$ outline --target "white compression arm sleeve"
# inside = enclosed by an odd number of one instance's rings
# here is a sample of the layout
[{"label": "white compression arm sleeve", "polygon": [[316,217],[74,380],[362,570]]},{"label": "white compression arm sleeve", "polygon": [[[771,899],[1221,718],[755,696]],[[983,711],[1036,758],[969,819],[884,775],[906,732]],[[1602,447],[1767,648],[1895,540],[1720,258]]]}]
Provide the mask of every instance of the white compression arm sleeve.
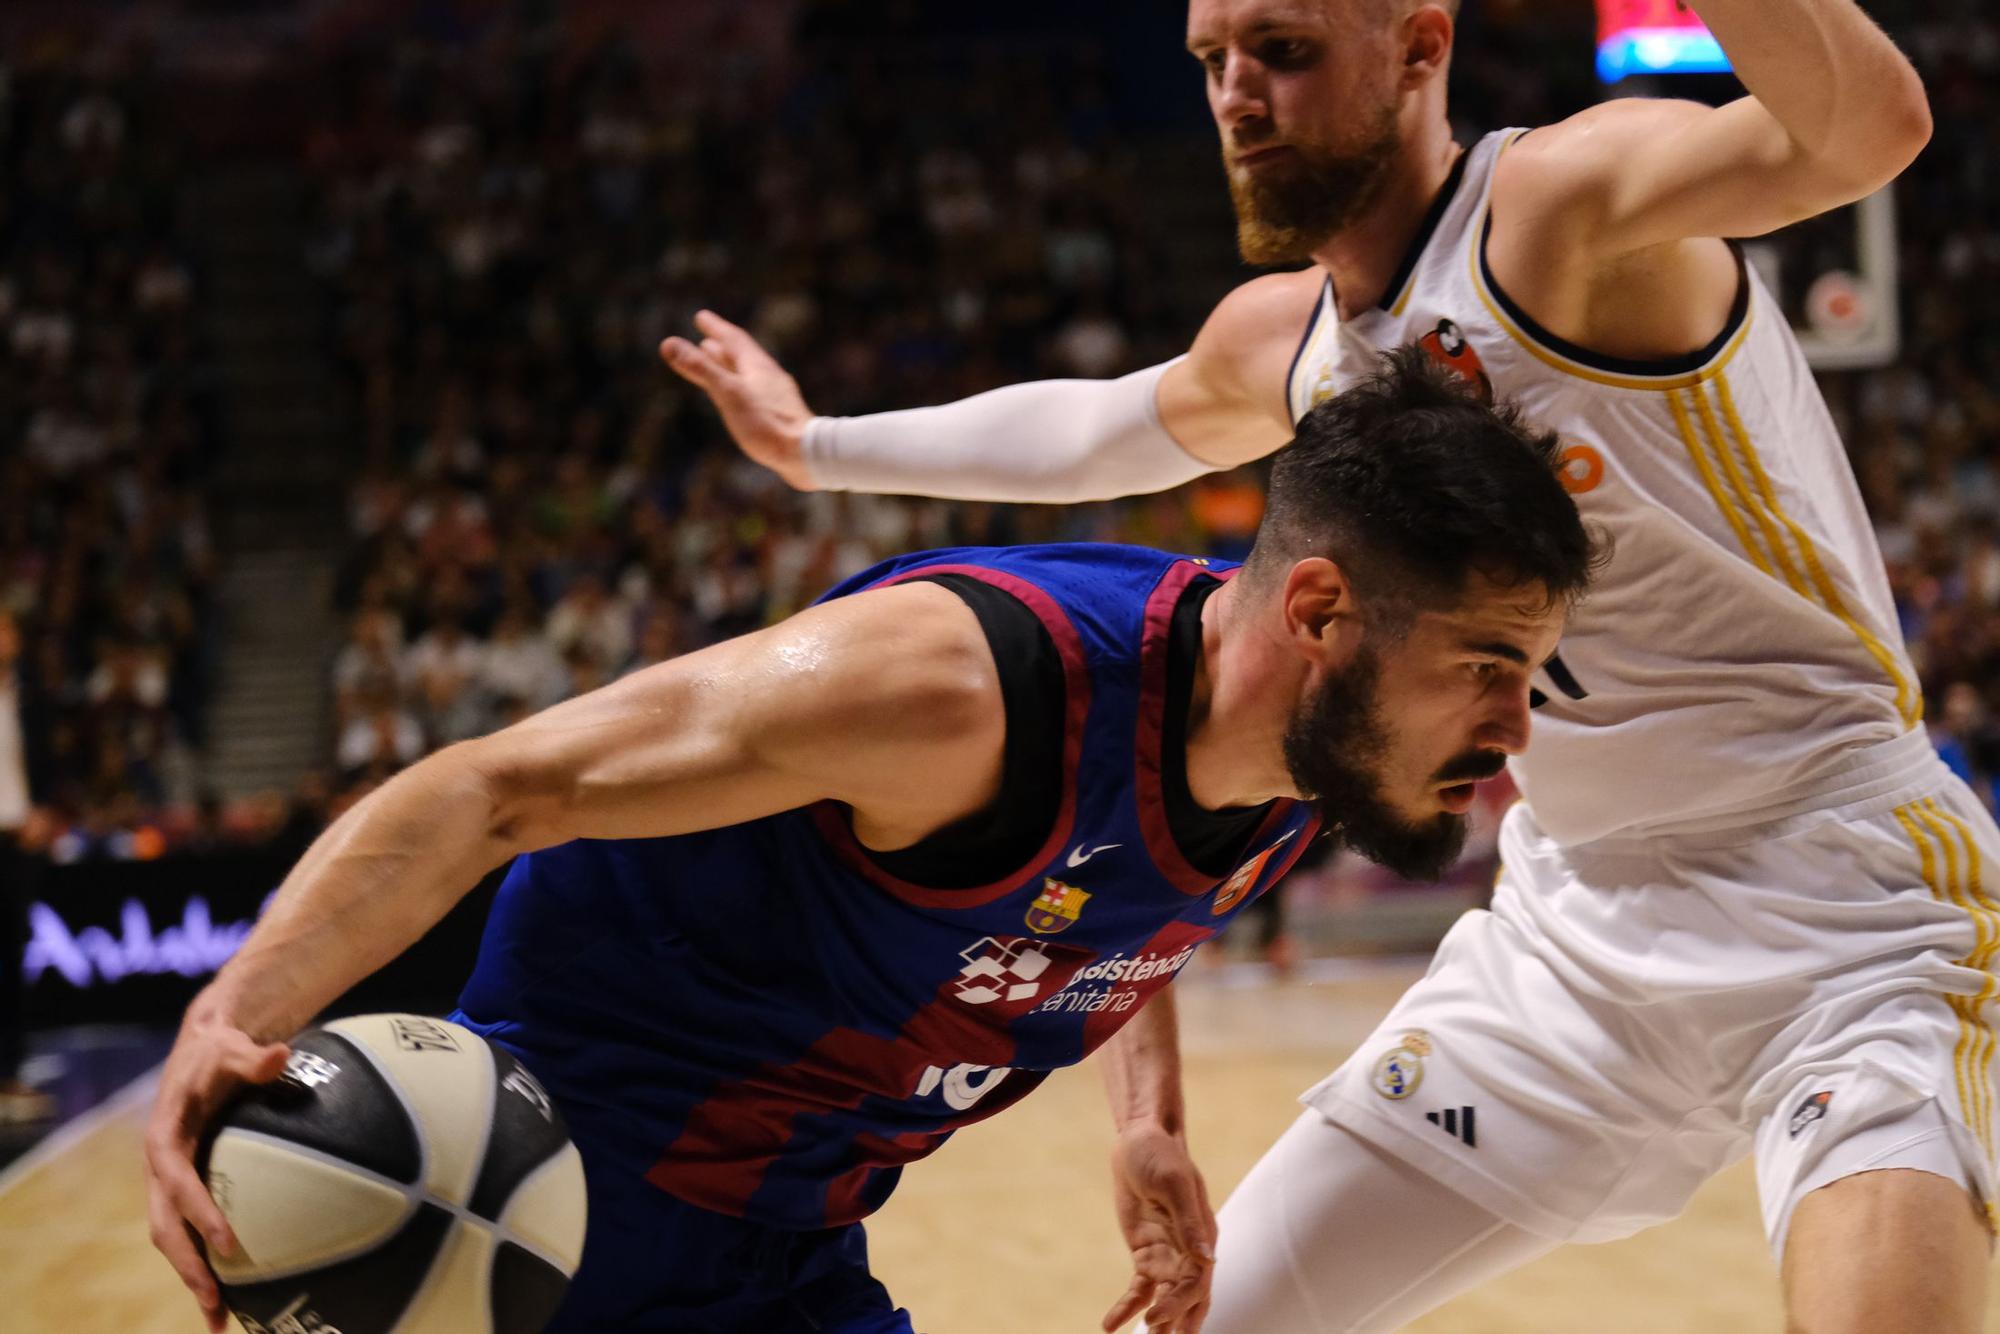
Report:
[{"label": "white compression arm sleeve", "polygon": [[824,489],[1008,502],[1063,503],[1163,491],[1216,469],[1185,451],[1162,426],[1156,402],[1158,384],[1173,361],[1112,380],[1049,380],[1010,386],[941,406],[843,418],[815,417],[805,431],[801,450],[815,484]]}]

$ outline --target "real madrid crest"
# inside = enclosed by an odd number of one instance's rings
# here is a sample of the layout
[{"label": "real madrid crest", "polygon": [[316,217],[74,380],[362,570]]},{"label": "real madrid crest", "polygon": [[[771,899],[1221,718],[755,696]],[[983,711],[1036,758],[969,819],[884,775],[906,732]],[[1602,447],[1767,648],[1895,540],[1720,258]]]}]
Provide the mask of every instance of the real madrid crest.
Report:
[{"label": "real madrid crest", "polygon": [[1433,1044],[1426,1033],[1413,1030],[1404,1034],[1396,1045],[1380,1057],[1373,1068],[1371,1081],[1378,1094],[1399,1101],[1413,1094],[1422,1082],[1424,1058],[1433,1052]]}]

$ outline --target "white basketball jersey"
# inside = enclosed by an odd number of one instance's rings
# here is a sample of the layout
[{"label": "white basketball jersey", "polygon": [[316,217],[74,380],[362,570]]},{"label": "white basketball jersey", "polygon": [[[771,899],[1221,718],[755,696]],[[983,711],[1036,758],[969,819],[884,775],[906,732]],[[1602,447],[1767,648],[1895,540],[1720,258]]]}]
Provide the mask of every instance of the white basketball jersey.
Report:
[{"label": "white basketball jersey", "polygon": [[1758,813],[1810,799],[1852,749],[1895,738],[1919,725],[1922,698],[1898,626],[1875,539],[1841,444],[1805,360],[1775,300],[1747,268],[1728,326],[1708,348],[1668,363],[1623,363],[1570,345],[1540,329],[1494,284],[1483,259],[1493,165],[1518,130],[1488,135],[1461,157],[1382,304],[1341,323],[1330,283],[1292,367],[1287,391],[1294,419],[1372,368],[1379,351],[1411,340],[1563,437],[1567,485],[1587,521],[1609,533],[1616,553],[1569,627],[1557,660],[1535,678],[1541,702],[1528,752],[1512,766],[1542,828],[1570,845],[1615,834],[1658,833],[1753,823]]}]

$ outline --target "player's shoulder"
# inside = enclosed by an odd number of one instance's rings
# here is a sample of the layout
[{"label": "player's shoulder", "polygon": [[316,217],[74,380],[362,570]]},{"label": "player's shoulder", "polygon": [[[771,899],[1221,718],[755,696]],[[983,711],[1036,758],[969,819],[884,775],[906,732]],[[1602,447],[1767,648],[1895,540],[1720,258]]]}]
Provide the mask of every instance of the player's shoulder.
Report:
[{"label": "player's shoulder", "polygon": [[839,624],[839,633],[870,675],[882,674],[890,680],[901,678],[905,688],[916,678],[944,688],[952,683],[978,685],[982,677],[991,677],[992,659],[979,619],[963,599],[943,584],[919,578],[863,590],[811,610],[819,619]]},{"label": "player's shoulder", "polygon": [[1315,267],[1297,271],[1263,276],[1240,285],[1222,299],[1202,327],[1190,352],[1191,369],[1216,395],[1255,403],[1273,378],[1270,370],[1286,368],[1319,313],[1326,289],[1326,274]]},{"label": "player's shoulder", "polygon": [[815,795],[846,802],[859,826],[906,842],[976,811],[991,797],[985,788],[1003,753],[1007,715],[996,660],[976,613],[949,589],[936,583],[914,580],[861,590],[805,609],[776,626],[729,642],[746,646],[734,672],[703,684],[728,691],[731,742],[773,773],[791,775]]},{"label": "player's shoulder", "polygon": [[1300,270],[1263,276],[1237,286],[1218,303],[1203,331],[1260,340],[1287,332],[1295,339],[1317,311],[1323,299],[1328,277],[1316,266]]},{"label": "player's shoulder", "polygon": [[1494,164],[1493,187],[1499,214],[1504,217],[1508,194],[1532,193],[1538,197],[1567,188],[1583,188],[1602,180],[1648,142],[1677,132],[1690,119],[1710,111],[1704,104],[1681,99],[1624,96],[1599,103],[1558,121],[1516,134]]}]

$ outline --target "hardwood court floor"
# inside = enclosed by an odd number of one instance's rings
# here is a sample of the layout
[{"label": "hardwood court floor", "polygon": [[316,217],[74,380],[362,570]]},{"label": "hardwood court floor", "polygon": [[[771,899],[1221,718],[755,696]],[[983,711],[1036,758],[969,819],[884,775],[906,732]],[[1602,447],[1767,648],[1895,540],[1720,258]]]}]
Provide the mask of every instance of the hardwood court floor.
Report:
[{"label": "hardwood court floor", "polygon": [[[1109,1134],[1097,1074],[1089,1067],[1061,1073],[1018,1108],[961,1134],[939,1154],[911,1170],[894,1200],[870,1226],[876,1268],[926,1334],[1086,1334],[1125,1286],[1124,1256],[1109,1209],[1105,1167]],[[1775,1275],[1764,1245],[1747,1163],[1712,1181],[1683,1218],[1638,1238],[1605,1246],[1567,1248],[1412,1325],[1412,1334],[1732,1334],[1780,1329]],[[12,1334],[196,1334],[201,1321],[146,1240],[138,1152],[143,1104],[135,1095],[62,1150],[0,1183],[0,1329]],[[1224,987],[1197,975],[1182,987],[1193,1142],[1218,1201],[1296,1114],[1295,1096],[1354,1046],[1416,971],[1388,967],[1311,985]],[[1987,1327],[2000,1330],[2000,1294],[1996,1294]]]}]

